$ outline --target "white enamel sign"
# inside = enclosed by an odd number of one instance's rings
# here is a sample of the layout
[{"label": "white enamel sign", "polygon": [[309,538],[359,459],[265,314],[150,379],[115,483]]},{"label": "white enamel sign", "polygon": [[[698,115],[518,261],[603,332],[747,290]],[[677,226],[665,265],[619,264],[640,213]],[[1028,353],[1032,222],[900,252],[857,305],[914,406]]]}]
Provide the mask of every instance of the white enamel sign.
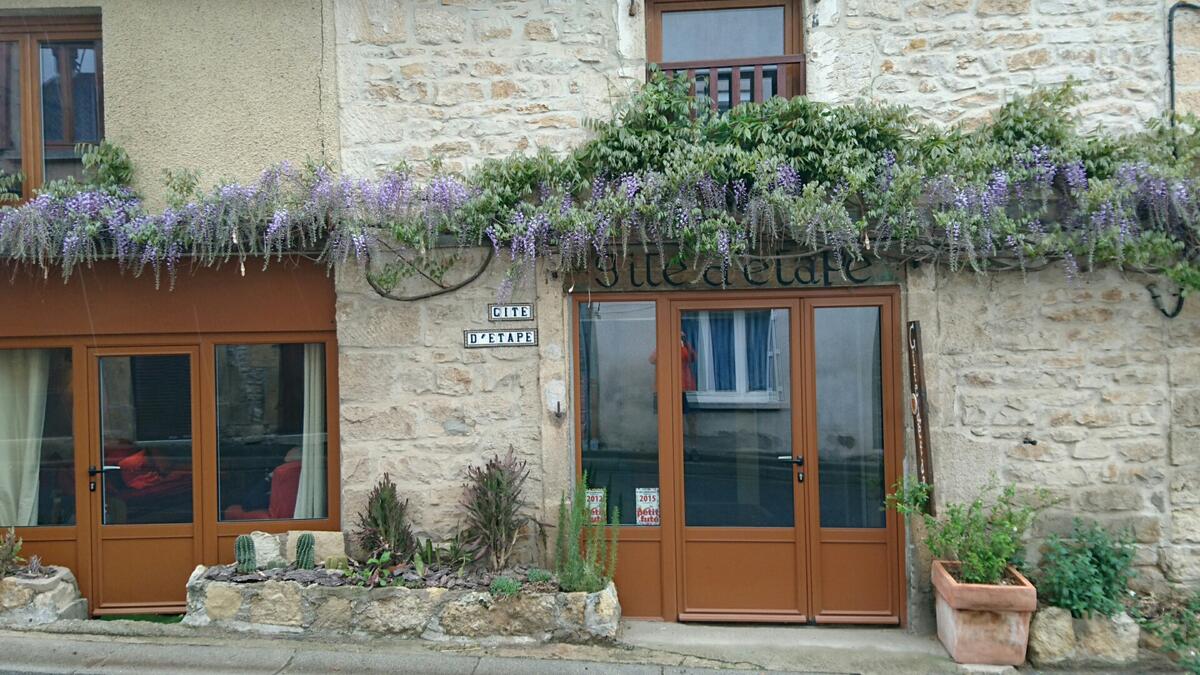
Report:
[{"label": "white enamel sign", "polygon": [[605,523],[606,517],[605,510],[606,490],[601,488],[586,489],[586,499],[591,523],[596,524],[600,524]]},{"label": "white enamel sign", "polygon": [[470,348],[510,347],[523,346],[537,346],[537,328],[528,329],[492,330],[463,330],[464,347]]},{"label": "white enamel sign", "polygon": [[658,488],[635,488],[636,504],[636,524],[640,526],[660,526],[660,504]]},{"label": "white enamel sign", "polygon": [[489,321],[530,321],[534,319],[534,311],[532,303],[524,303],[520,304],[488,304],[488,317]]}]

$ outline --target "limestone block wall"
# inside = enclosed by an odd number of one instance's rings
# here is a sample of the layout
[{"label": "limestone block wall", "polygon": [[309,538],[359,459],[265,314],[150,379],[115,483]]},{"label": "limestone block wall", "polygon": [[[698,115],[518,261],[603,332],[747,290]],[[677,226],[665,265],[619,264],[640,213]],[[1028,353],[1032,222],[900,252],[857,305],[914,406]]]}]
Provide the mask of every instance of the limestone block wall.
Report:
[{"label": "limestone block wall", "polygon": [[[342,518],[345,528],[353,529],[371,488],[385,472],[396,482],[402,499],[410,500],[410,516],[418,533],[442,541],[457,533],[460,523],[460,502],[466,469],[511,448],[528,463],[530,473],[525,493],[537,516],[547,523],[556,519],[558,500],[574,469],[569,435],[566,363],[568,346],[564,333],[565,304],[561,282],[544,270],[529,275],[514,291],[510,302],[536,302],[539,346],[474,349],[463,348],[463,329],[526,328],[530,323],[490,323],[486,317],[487,303],[497,302],[498,290],[510,266],[507,256],[497,256],[480,278],[460,291],[417,302],[399,302],[380,297],[365,283],[361,270],[352,265],[339,271],[336,282],[341,430]],[[460,267],[468,273],[483,257],[483,250],[472,250]]]},{"label": "limestone block wall", "polygon": [[[1108,269],[1068,282],[1059,267],[1028,274],[997,274],[984,278],[926,267],[909,273],[904,302],[907,319],[921,321],[938,502],[971,499],[990,479],[1028,489],[1045,488],[1063,502],[1046,514],[1035,535],[1069,531],[1073,517],[1087,517],[1113,527],[1131,529],[1137,543],[1138,587],[1159,589],[1176,584],[1200,585],[1200,343],[1200,306],[1191,298],[1178,318],[1166,319],[1153,305],[1145,286],[1152,279]],[[919,596],[929,572],[915,569],[910,580]]]},{"label": "limestone block wall", "polygon": [[1165,5],[1159,0],[821,0],[811,5],[806,45],[809,58],[808,91],[821,100],[844,101],[865,97],[911,106],[917,115],[944,123],[980,121],[1012,95],[1043,85],[1054,85],[1073,77],[1088,100],[1079,108],[1088,125],[1126,131],[1164,110],[1166,98]]},{"label": "limestone block wall", "polygon": [[335,22],[342,161],[348,171],[367,174],[404,160],[419,170],[432,158],[441,159],[448,168],[459,169],[483,160],[541,148],[564,150],[585,137],[584,120],[609,117],[612,107],[644,79],[644,15],[630,17],[624,0],[336,0]]},{"label": "limestone block wall", "polygon": [[[1200,10],[1182,9],[1176,13],[1175,24],[1175,40],[1176,110],[1182,113],[1188,112],[1200,115]],[[1175,3],[1167,2],[1168,8]]]}]

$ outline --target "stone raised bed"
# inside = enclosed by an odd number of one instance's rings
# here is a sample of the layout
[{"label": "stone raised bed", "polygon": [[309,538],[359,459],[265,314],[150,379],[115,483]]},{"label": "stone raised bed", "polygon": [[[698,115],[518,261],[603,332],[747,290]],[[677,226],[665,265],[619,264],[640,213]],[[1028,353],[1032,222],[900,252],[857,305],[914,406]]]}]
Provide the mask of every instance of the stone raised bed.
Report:
[{"label": "stone raised bed", "polygon": [[487,643],[520,642],[615,643],[621,612],[614,585],[596,593],[538,592],[523,590],[514,597],[497,597],[486,591],[428,588],[331,586],[273,579],[257,583],[221,581],[206,578],[207,568],[198,566],[187,585],[187,613],[183,621],[184,625],[225,627],[236,630],[269,633],[336,633],[411,637],[431,640]]},{"label": "stone raised bed", "polygon": [[76,580],[71,571],[64,567],[48,567],[49,574],[35,576],[19,575],[0,578],[0,626],[39,625],[51,623],[60,619],[87,619],[87,600],[81,597]]},{"label": "stone raised bed", "polygon": [[1131,667],[1139,662],[1140,627],[1124,612],[1113,617],[1096,616],[1089,618],[1074,618],[1068,610],[1055,607],[1042,607],[1035,613],[1030,626],[1029,655],[1030,662],[1040,668],[1056,668]]}]

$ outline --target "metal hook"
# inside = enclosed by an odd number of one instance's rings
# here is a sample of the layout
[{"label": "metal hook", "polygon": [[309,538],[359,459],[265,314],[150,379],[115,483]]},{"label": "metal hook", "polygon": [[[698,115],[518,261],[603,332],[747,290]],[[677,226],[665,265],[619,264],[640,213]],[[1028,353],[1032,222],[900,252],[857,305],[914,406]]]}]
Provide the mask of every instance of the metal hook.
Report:
[{"label": "metal hook", "polygon": [[1172,294],[1176,299],[1174,308],[1168,311],[1164,306],[1161,294],[1159,292],[1156,284],[1152,283],[1145,286],[1150,294],[1155,307],[1167,318],[1176,318],[1180,313],[1184,303],[1184,296],[1181,290],[1178,290]]}]

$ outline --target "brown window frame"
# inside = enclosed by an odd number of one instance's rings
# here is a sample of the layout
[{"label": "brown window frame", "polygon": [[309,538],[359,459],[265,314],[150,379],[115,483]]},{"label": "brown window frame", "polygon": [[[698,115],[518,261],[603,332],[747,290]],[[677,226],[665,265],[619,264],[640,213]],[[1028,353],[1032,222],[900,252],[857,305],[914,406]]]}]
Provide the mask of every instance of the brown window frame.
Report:
[{"label": "brown window frame", "polygon": [[[40,77],[40,45],[45,42],[96,41],[96,72],[98,125],[97,130],[99,138],[104,138],[103,46],[100,14],[71,16],[0,16],[0,42],[16,43],[18,47],[20,81],[21,131],[21,171],[23,175],[21,199],[28,200],[45,184],[42,107]],[[70,137],[62,143],[76,144],[74,138]],[[64,114],[64,119],[73,119],[73,115]]]},{"label": "brown window frame", "polygon": [[[647,62],[657,64],[662,62],[662,16],[665,12],[728,9],[783,7],[785,28],[784,41],[784,54],[774,55],[761,55],[764,63],[770,61],[769,57],[776,56],[804,55],[804,13],[802,0],[646,0],[646,24]],[[798,67],[787,67],[788,74],[781,83],[781,93],[785,96],[802,95],[806,93],[804,68],[802,61]],[[722,65],[723,61],[713,58],[712,65]]]}]

